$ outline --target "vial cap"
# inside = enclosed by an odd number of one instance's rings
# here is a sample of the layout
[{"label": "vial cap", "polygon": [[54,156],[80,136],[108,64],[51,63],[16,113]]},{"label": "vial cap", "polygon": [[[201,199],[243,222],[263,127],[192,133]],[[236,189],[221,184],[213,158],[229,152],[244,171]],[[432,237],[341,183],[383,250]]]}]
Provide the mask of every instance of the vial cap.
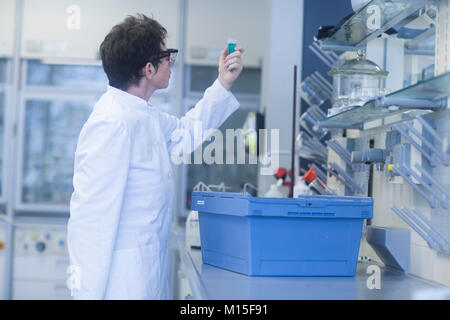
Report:
[{"label": "vial cap", "polygon": [[287,173],[286,169],[282,168],[280,168],[275,172],[274,176],[278,179],[282,179],[286,178]]},{"label": "vial cap", "polygon": [[317,177],[317,173],[314,172],[314,166],[312,166],[304,175],[302,179],[302,180],[306,180],[308,183],[312,183]]}]

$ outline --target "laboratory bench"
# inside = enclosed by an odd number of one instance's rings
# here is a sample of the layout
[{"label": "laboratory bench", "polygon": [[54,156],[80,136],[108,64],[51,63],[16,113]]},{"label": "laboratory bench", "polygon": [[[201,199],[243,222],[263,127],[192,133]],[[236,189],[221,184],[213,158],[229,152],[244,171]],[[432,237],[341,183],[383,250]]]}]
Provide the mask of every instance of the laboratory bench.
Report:
[{"label": "laboratory bench", "polygon": [[[184,298],[203,300],[399,300],[422,299],[441,299],[449,297],[450,288],[407,274],[385,267],[374,262],[358,261],[355,277],[253,277],[219,268],[208,264],[203,264],[201,250],[193,248],[186,249],[184,231],[179,230],[173,233],[172,241],[179,253],[181,266],[188,280],[192,295]],[[377,265],[380,269],[380,289],[369,289],[367,284],[369,277],[373,275],[373,271],[368,272],[368,266]]]}]

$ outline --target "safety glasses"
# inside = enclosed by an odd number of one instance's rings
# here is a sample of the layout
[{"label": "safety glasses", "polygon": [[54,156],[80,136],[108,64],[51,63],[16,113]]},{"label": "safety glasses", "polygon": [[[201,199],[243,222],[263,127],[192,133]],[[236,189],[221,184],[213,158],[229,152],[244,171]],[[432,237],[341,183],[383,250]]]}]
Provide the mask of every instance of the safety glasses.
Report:
[{"label": "safety glasses", "polygon": [[156,55],[153,56],[148,60],[153,61],[159,60],[164,58],[169,57],[169,60],[170,64],[174,64],[175,63],[178,52],[178,50],[176,49],[167,49],[169,50],[161,51]]}]

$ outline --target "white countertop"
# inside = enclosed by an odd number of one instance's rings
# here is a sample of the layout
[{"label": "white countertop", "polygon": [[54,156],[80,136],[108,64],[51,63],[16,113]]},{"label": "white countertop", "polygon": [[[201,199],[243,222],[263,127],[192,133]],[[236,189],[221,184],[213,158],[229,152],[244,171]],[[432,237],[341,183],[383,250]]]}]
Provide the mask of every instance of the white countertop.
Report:
[{"label": "white countertop", "polygon": [[[174,232],[174,240],[179,251],[190,286],[195,299],[208,300],[301,300],[356,300],[425,299],[431,297],[438,300],[440,296],[448,297],[450,288],[384,267],[371,262],[358,262],[356,273],[354,277],[253,277],[219,268],[202,263],[201,249],[189,249],[185,248],[184,232]],[[368,278],[373,274],[367,272],[367,268],[372,265],[380,267],[380,289],[369,289],[367,283]]]}]

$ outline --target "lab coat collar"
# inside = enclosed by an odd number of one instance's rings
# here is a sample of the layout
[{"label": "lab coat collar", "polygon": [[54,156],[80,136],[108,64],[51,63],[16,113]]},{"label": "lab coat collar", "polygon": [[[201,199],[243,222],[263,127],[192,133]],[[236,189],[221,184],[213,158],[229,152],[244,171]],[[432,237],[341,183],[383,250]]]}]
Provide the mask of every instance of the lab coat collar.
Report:
[{"label": "lab coat collar", "polygon": [[146,109],[148,110],[151,106],[149,102],[141,98],[134,95],[128,93],[122,90],[116,88],[109,85],[107,85],[107,92],[109,92],[119,97],[119,99],[123,102],[128,106],[142,109]]}]

